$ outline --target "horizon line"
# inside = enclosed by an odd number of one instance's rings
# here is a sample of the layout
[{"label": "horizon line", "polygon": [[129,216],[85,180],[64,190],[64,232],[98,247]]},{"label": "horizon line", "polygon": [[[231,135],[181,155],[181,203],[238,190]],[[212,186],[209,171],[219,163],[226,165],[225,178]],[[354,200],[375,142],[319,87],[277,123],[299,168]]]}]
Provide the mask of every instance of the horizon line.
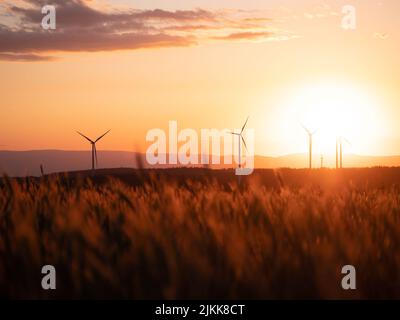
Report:
[{"label": "horizon line", "polygon": [[[20,150],[4,149],[0,149],[0,152],[13,152],[17,153],[30,152],[86,152],[90,153],[90,150],[80,149],[26,149]],[[300,155],[298,156],[308,155],[308,152],[295,152],[293,153],[285,153],[281,155],[271,155],[255,154],[254,157],[279,158]],[[387,158],[394,157],[400,157],[400,153],[396,154],[384,155],[385,154],[378,155],[374,155],[351,153],[346,153],[347,156],[372,157],[383,157]],[[142,151],[124,150],[109,150],[111,149],[106,150],[98,150],[98,152],[110,152],[131,153],[135,153],[144,154],[147,153]],[[333,153],[329,153],[321,154],[324,156],[331,156],[335,157],[335,152],[331,152]],[[317,156],[318,160],[321,153],[315,152],[313,155]],[[213,156],[213,154],[202,154],[200,153],[196,156],[202,156],[204,155]],[[166,153],[164,154],[168,155],[171,153]],[[230,154],[232,155],[227,156],[234,156],[234,154]],[[219,156],[224,158],[224,155]],[[177,155],[180,153],[176,153]]]}]

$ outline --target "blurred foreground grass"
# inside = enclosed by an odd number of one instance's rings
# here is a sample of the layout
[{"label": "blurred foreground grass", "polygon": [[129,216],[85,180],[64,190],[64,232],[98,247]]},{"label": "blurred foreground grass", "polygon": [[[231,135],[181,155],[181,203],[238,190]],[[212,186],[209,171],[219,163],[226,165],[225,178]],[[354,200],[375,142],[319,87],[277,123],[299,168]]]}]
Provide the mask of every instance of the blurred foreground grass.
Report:
[{"label": "blurred foreground grass", "polygon": [[[227,298],[270,299],[309,298],[400,298],[400,189],[395,183],[379,186],[349,184],[340,188],[323,188],[305,183],[302,187],[286,185],[278,172],[276,179],[278,187],[271,188],[264,185],[262,176],[247,182],[241,188],[234,180],[222,182],[209,176],[206,180],[189,179],[183,185],[161,177],[151,177],[142,183],[134,186],[126,184],[117,179],[108,178],[102,183],[94,183],[89,177],[73,183],[64,177],[55,176],[43,179],[2,180],[0,184],[0,296],[8,298],[121,298],[137,299],[160,298]],[[57,268],[57,290],[49,293],[41,289],[41,267],[47,263]],[[341,289],[341,267],[349,263],[357,268],[357,291],[348,292]]]}]

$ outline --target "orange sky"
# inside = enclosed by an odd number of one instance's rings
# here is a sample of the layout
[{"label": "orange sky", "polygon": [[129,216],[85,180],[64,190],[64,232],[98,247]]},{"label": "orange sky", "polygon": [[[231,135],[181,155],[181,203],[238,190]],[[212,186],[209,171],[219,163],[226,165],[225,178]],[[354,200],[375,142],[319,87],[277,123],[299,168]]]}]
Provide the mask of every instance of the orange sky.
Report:
[{"label": "orange sky", "polygon": [[[80,49],[80,42],[62,42],[56,47],[52,47],[60,33],[76,32],[63,28],[62,10],[57,16],[60,26],[49,39],[50,44],[43,45],[33,40],[29,44],[20,44],[15,34],[15,25],[28,18],[10,9],[8,0],[0,8],[0,24],[5,25],[0,35],[9,42],[0,46],[0,87],[1,105],[0,148],[9,150],[46,149],[87,150],[88,146],[74,131],[79,130],[94,137],[111,128],[113,132],[97,148],[113,150],[146,150],[145,134],[151,128],[167,128],[169,120],[177,120],[180,128],[239,128],[249,114],[249,126],[256,130],[256,154],[277,155],[306,151],[307,141],[299,122],[305,120],[321,132],[316,138],[315,152],[334,153],[332,139],[334,127],[326,116],[342,101],[351,101],[349,109],[337,107],[342,114],[333,120],[338,121],[347,117],[344,135],[352,142],[346,152],[375,155],[400,154],[400,128],[397,124],[400,114],[398,105],[400,100],[399,25],[398,15],[399,1],[352,1],[357,11],[357,30],[347,31],[341,28],[342,8],[346,1],[236,1],[233,9],[227,1],[205,1],[171,2],[166,6],[163,1],[103,1],[89,2],[94,11],[107,13],[116,8],[134,8],[141,14],[140,19],[154,9],[161,9],[179,16],[164,18],[146,17],[146,28],[133,26],[136,36],[152,27],[162,28],[162,36],[168,36],[168,43],[145,45],[136,38],[123,43],[105,40],[92,50]],[[54,60],[16,62],[15,56],[28,54],[43,57],[51,56]],[[195,8],[201,8],[209,14],[200,17]],[[189,26],[198,26],[196,30],[184,31]],[[87,32],[87,26],[79,26],[83,32]],[[236,8],[248,9],[244,14]],[[130,45],[137,40],[136,48]],[[336,98],[344,93],[342,100]],[[19,27],[22,33],[25,27]]]}]

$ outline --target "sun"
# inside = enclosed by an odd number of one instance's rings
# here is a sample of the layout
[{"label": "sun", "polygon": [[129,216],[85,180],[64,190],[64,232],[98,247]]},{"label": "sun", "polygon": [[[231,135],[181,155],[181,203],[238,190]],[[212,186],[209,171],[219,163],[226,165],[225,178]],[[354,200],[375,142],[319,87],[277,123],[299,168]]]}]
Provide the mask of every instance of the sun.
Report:
[{"label": "sun", "polygon": [[354,152],[363,149],[368,143],[368,139],[373,137],[374,133],[379,130],[378,113],[378,107],[374,98],[367,90],[355,85],[347,83],[323,82],[318,83],[305,86],[298,89],[293,92],[290,99],[289,105],[286,109],[288,113],[297,124],[297,128],[303,125],[311,131],[315,131],[315,152],[326,153],[332,153],[337,138],[342,137],[349,141]]},{"label": "sun", "polygon": [[336,136],[343,135],[351,135],[355,132],[359,132],[360,127],[370,120],[367,117],[371,107],[369,106],[370,102],[364,93],[353,88],[335,85],[316,85],[305,89],[297,98],[299,120],[306,126],[324,133]]}]

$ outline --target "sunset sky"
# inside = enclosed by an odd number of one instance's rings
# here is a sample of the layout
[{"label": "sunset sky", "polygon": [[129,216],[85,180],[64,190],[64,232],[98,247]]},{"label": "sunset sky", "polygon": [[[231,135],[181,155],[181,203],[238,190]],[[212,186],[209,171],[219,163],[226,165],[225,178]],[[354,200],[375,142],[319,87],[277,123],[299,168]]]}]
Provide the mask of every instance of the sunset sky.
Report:
[{"label": "sunset sky", "polygon": [[[257,154],[273,156],[307,151],[307,138],[300,122],[317,131],[315,138],[315,153],[335,153],[335,134],[341,134],[351,142],[344,151],[365,155],[393,155],[400,154],[400,40],[400,2],[396,0],[350,0],[340,1],[326,0],[217,0],[168,0],[111,1],[45,0],[14,1],[0,1],[0,150],[52,149],[87,150],[88,144],[74,132],[78,130],[94,138],[108,130],[113,130],[97,147],[103,150],[146,150],[146,132],[153,128],[167,128],[169,120],[177,120],[179,128],[239,128],[250,115],[249,126],[255,130],[255,150]],[[44,31],[41,27],[41,7],[45,4],[57,4],[57,30]],[[341,27],[343,5],[352,5],[356,8],[357,25],[355,30],[346,30]]]}]

